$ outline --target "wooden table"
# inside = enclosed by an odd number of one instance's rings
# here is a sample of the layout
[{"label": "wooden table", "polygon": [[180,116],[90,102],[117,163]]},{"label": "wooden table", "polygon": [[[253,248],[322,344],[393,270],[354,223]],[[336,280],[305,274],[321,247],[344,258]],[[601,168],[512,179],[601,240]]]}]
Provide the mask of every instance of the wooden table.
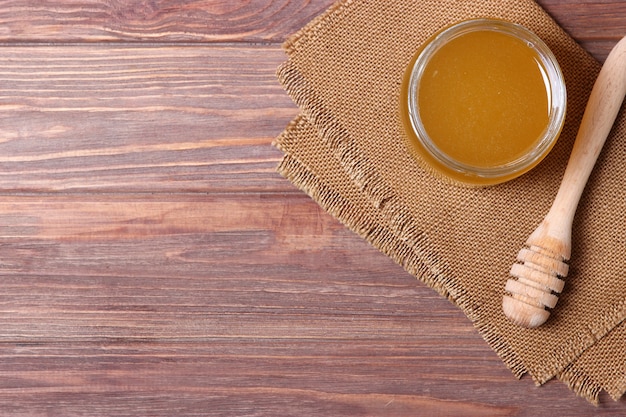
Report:
[{"label": "wooden table", "polygon": [[[518,381],[489,348],[462,313],[336,221],[274,171],[281,154],[270,144],[298,111],[275,78],[275,68],[285,59],[280,43],[332,4],[332,0],[166,1],[20,0],[0,2],[0,405],[1,416],[533,416],[625,416],[626,399],[615,403],[603,394],[597,409],[554,380],[538,389],[528,377]],[[600,61],[626,31],[626,1],[542,0],[541,4]]]}]

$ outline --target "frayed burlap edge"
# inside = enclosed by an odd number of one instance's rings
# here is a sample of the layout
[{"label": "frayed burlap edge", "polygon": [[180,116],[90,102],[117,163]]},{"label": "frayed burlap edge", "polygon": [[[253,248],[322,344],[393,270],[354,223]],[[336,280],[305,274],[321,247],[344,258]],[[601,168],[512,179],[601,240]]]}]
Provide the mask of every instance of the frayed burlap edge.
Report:
[{"label": "frayed burlap edge", "polygon": [[[584,370],[585,366],[579,363],[589,359],[596,362],[606,354],[601,351],[604,346],[598,345],[594,351],[594,355],[589,358],[585,358],[591,351],[586,351],[575,361],[569,364],[567,367],[557,374],[557,378],[574,391],[583,393],[582,396],[588,399],[596,405],[598,405],[598,396],[601,390],[599,388],[607,392],[613,400],[618,401],[626,392],[626,375],[619,376],[615,375],[615,379],[609,377],[609,381],[605,383],[598,383],[598,377],[589,376],[589,371]],[[620,333],[615,333],[615,327],[608,334],[603,337],[601,343],[605,342],[607,338],[621,334],[623,339],[625,338],[623,329]],[[622,330],[626,324],[626,319],[619,324]],[[623,340],[617,340],[617,344],[623,343]],[[611,342],[615,345],[615,340]],[[601,377],[599,379],[607,379]],[[619,369],[614,370],[619,372]]]},{"label": "frayed burlap edge", "polygon": [[[467,294],[461,289],[451,292],[449,283],[445,280],[438,279],[438,274],[432,272],[440,269],[429,255],[428,243],[421,239],[420,246],[412,245],[398,237],[380,215],[375,220],[370,213],[373,209],[377,214],[381,214],[372,205],[370,210],[358,207],[324,182],[313,170],[293,155],[294,147],[294,142],[298,140],[300,134],[305,134],[318,136],[317,131],[311,126],[306,118],[302,115],[294,119],[280,136],[272,144],[285,153],[278,167],[277,171],[312,198],[326,211],[354,232],[363,238],[383,253],[391,258],[408,272],[419,279],[455,304],[458,298],[466,298]],[[364,201],[368,196],[364,194]]]},{"label": "frayed burlap edge", "polygon": [[[379,211],[381,218],[375,219],[352,203],[322,181],[320,177],[292,154],[293,141],[297,141],[304,127],[308,122],[304,116],[299,115],[274,142],[274,145],[285,153],[277,168],[279,173],[312,198],[327,212],[405,269],[409,273],[455,304],[476,324],[472,317],[473,308],[470,295],[453,281],[440,274],[439,269],[429,264],[431,256],[423,251],[417,251],[416,246],[409,243],[392,231],[383,214]],[[485,325],[478,325],[477,330],[518,379],[526,373],[526,368],[516,353]],[[380,210],[373,205],[372,210]],[[386,223],[381,225],[381,220]]]},{"label": "frayed burlap edge", "polygon": [[[598,407],[599,404],[599,395],[602,390],[602,386],[600,384],[584,373],[571,365],[568,365],[561,373],[557,374],[557,378],[568,386],[568,388]],[[612,398],[617,401],[618,398]]]},{"label": "frayed burlap edge", "polygon": [[318,28],[319,28],[333,20],[340,20],[342,15],[345,13],[354,2],[353,0],[337,0],[334,4],[329,7],[326,11],[317,16],[301,29],[290,36],[283,44],[283,49],[289,54],[299,47],[300,44],[305,42],[309,39],[318,36]]}]

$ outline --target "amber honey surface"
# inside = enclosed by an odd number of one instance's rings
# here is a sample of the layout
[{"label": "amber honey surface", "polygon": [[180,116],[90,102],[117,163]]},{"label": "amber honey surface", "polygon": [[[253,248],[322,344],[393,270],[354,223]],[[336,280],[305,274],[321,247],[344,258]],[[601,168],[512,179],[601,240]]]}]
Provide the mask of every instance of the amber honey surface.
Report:
[{"label": "amber honey surface", "polygon": [[[514,177],[536,165],[549,150],[558,136],[564,115],[565,94],[559,69],[553,58],[546,63],[546,46],[542,45],[542,56],[536,45],[543,42],[525,30],[520,37],[520,28],[501,21],[470,22],[457,33],[443,41],[434,37],[437,47],[418,51],[412,62],[403,86],[403,117],[408,135],[421,159],[427,162],[433,168],[454,179],[479,185],[497,183]],[[555,103],[560,108],[555,115]],[[530,36],[534,43],[523,37]]]},{"label": "amber honey surface", "polygon": [[488,167],[505,163],[521,156],[538,141],[549,120],[549,93],[544,70],[535,51],[524,42],[507,34],[484,30],[466,34],[450,41],[435,53],[426,67],[419,86],[419,113],[425,128],[433,142],[448,156],[462,163],[480,167]]}]

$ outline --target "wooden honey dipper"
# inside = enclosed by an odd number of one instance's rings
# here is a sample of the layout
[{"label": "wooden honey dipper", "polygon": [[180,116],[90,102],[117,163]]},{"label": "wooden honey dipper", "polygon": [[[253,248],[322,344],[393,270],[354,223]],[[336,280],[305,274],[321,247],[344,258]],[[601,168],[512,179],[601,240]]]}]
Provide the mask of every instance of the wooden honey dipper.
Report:
[{"label": "wooden honey dipper", "polygon": [[521,249],[517,257],[517,263],[513,264],[510,274],[517,279],[507,279],[503,301],[503,309],[506,316],[516,324],[530,328],[538,327],[546,321],[558,300],[557,294],[562,291],[564,284],[563,278],[567,276],[569,259],[571,254],[571,232],[574,215],[584,188],[606,139],[611,129],[626,94],[626,36],[614,46],[607,58],[595,82],[559,189],[550,210],[538,227],[527,239],[525,248]]}]

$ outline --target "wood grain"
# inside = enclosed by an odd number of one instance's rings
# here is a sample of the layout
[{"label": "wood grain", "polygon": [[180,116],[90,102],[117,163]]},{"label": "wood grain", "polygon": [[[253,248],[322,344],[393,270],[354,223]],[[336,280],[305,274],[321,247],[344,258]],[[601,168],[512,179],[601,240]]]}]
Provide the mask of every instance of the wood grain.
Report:
[{"label": "wood grain", "polygon": [[573,396],[561,383],[550,383],[538,390],[527,380],[517,382],[454,306],[422,285],[324,213],[305,195],[235,193],[224,195],[146,195],[34,196],[16,196],[0,205],[3,225],[0,300],[0,408],[11,415],[272,415],[407,415],[532,416],[542,413],[570,415],[612,415],[621,405],[606,400],[600,411]]},{"label": "wood grain", "polygon": [[298,111],[276,80],[274,72],[285,56],[278,46],[241,46],[191,47],[168,45],[159,47],[91,45],[76,46],[0,47],[0,191],[41,192],[71,191],[126,192],[189,191],[193,192],[287,190],[292,188],[274,173],[279,154],[270,144]]},{"label": "wood grain", "polygon": [[601,62],[605,60],[612,48],[626,33],[626,2],[619,0],[604,0],[600,1],[578,0],[539,0],[538,3],[577,41],[591,54]]},{"label": "wood grain", "polygon": [[239,1],[215,0],[160,1],[132,0],[83,0],[79,1],[61,0],[51,1],[29,0],[0,0],[0,42],[99,42],[122,41],[211,42],[281,42],[331,5],[335,0],[261,0]]},{"label": "wood grain", "polygon": [[[516,380],[457,309],[336,221],[274,171],[281,154],[269,144],[298,112],[275,78],[275,69],[285,58],[279,44],[332,4],[333,0],[138,0],[134,1],[62,0],[56,1],[0,0],[0,415],[15,416],[493,416],[614,416],[624,414],[625,400],[614,402],[603,393],[599,409],[574,396],[563,384],[553,381],[539,389],[527,378]],[[541,4],[599,60],[624,33],[624,3],[618,1],[542,0]]]},{"label": "wood grain", "polygon": [[[131,42],[157,42],[280,43],[334,3],[334,0],[262,0],[240,1],[210,0],[162,1],[83,0],[79,1],[59,0],[53,2],[34,0],[0,0],[0,43]],[[591,1],[587,0],[537,0],[540,4],[576,39],[596,58],[603,61],[620,34],[626,33],[626,23],[623,17],[626,12],[626,4],[618,0]]]}]

